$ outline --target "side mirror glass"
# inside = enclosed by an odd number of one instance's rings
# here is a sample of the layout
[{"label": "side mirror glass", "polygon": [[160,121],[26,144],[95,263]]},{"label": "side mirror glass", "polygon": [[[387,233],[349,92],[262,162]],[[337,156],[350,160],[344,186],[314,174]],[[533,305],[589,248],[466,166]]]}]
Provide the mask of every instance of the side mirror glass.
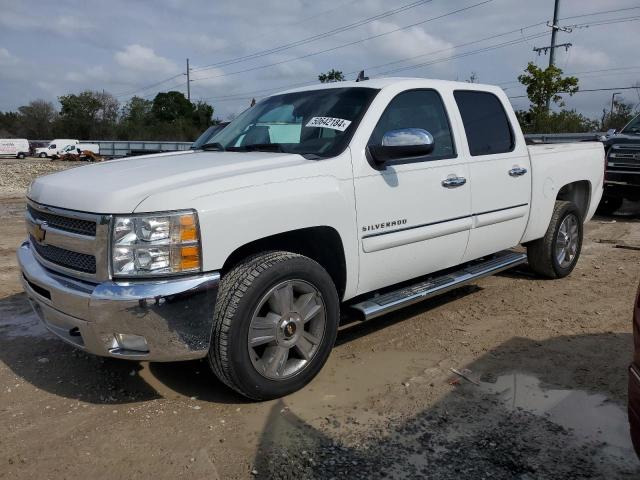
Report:
[{"label": "side mirror glass", "polygon": [[418,157],[430,154],[434,150],[435,144],[433,136],[427,130],[416,128],[401,129],[388,131],[383,136],[381,145],[370,145],[367,147],[370,155],[376,164],[382,165],[388,161],[404,158]]}]

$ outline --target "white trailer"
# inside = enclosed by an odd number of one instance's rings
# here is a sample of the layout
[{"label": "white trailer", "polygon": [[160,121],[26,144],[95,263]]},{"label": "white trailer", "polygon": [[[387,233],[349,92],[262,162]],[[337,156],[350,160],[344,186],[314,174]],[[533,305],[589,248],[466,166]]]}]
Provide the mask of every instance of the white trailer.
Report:
[{"label": "white trailer", "polygon": [[29,143],[27,139],[0,139],[0,156],[10,156],[22,159],[29,155],[30,148],[29,147]]}]

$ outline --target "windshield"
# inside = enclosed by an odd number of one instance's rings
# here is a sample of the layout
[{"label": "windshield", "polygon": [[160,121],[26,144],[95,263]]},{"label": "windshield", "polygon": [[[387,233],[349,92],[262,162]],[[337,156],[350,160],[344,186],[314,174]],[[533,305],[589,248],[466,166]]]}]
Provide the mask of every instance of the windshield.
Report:
[{"label": "windshield", "polygon": [[358,124],[378,90],[369,88],[348,87],[306,91],[272,96],[258,103],[240,115],[224,129],[213,134],[205,143],[215,144],[222,150],[235,151],[262,150],[301,154],[309,158],[337,156],[345,149]]},{"label": "windshield", "polygon": [[622,129],[621,133],[628,134],[633,134],[640,135],[640,114],[633,119]]},{"label": "windshield", "polygon": [[193,149],[197,149],[206,143],[216,134],[228,125],[228,121],[211,126],[194,141],[190,148]]}]

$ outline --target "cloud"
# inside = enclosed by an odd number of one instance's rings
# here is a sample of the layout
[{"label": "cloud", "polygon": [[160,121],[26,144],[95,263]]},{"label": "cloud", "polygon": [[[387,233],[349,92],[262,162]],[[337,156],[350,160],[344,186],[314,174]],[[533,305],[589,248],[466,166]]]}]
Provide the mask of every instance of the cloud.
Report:
[{"label": "cloud", "polygon": [[88,18],[69,15],[63,15],[53,18],[53,21],[45,21],[44,25],[49,31],[69,37],[75,37],[82,33],[83,36],[92,32],[94,33],[98,31],[96,27]]},{"label": "cloud", "polygon": [[17,65],[19,62],[19,60],[9,52],[6,48],[0,47],[0,66],[5,67],[9,67]]},{"label": "cloud", "polygon": [[111,76],[107,72],[105,68],[101,65],[88,67],[81,71],[80,72],[76,71],[68,72],[65,76],[66,80],[73,82],[80,83],[91,81],[102,80],[100,81],[110,80]]},{"label": "cloud", "polygon": [[153,49],[137,44],[132,44],[124,48],[124,50],[116,52],[114,58],[118,65],[133,72],[143,72],[149,74],[169,75],[178,73],[179,69],[172,61],[155,53]]},{"label": "cloud", "polygon": [[577,67],[582,68],[588,67],[591,68],[603,68],[608,66],[610,62],[608,54],[596,49],[588,49],[578,45],[576,45],[571,47],[569,51],[564,55],[567,60],[567,67],[574,69]]},{"label": "cloud", "polygon": [[196,33],[194,34],[176,34],[175,36],[178,41],[186,45],[191,49],[194,49],[201,53],[207,54],[216,53],[226,49],[229,47],[229,43],[227,39],[216,37],[212,37],[203,33]]},{"label": "cloud", "polygon": [[[399,31],[385,36],[379,39],[372,41],[376,51],[387,55],[395,59],[413,57],[420,55],[420,57],[410,60],[411,63],[419,63],[427,61],[432,58],[439,58],[447,54],[447,50],[452,48],[453,44],[427,33],[421,27],[413,27],[406,30]],[[369,29],[372,35],[377,35],[397,29],[398,25],[388,22],[375,21],[370,25]],[[434,52],[434,56],[424,54],[429,54]]]}]

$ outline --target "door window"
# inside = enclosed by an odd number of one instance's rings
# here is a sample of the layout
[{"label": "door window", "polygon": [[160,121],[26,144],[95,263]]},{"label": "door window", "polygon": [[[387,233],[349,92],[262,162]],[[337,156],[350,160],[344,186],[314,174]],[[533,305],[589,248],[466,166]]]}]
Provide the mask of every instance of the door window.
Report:
[{"label": "door window", "polygon": [[505,111],[500,100],[493,93],[476,91],[455,91],[454,96],[461,115],[471,155],[475,156],[497,154],[513,151],[515,145],[513,132]]},{"label": "door window", "polygon": [[390,102],[377,124],[369,141],[369,145],[381,145],[384,134],[389,131],[408,128],[417,128],[426,130],[433,136],[435,143],[433,152],[419,160],[431,160],[455,157],[455,148],[448,119],[444,105],[440,96],[435,90],[413,90],[400,93]]}]

